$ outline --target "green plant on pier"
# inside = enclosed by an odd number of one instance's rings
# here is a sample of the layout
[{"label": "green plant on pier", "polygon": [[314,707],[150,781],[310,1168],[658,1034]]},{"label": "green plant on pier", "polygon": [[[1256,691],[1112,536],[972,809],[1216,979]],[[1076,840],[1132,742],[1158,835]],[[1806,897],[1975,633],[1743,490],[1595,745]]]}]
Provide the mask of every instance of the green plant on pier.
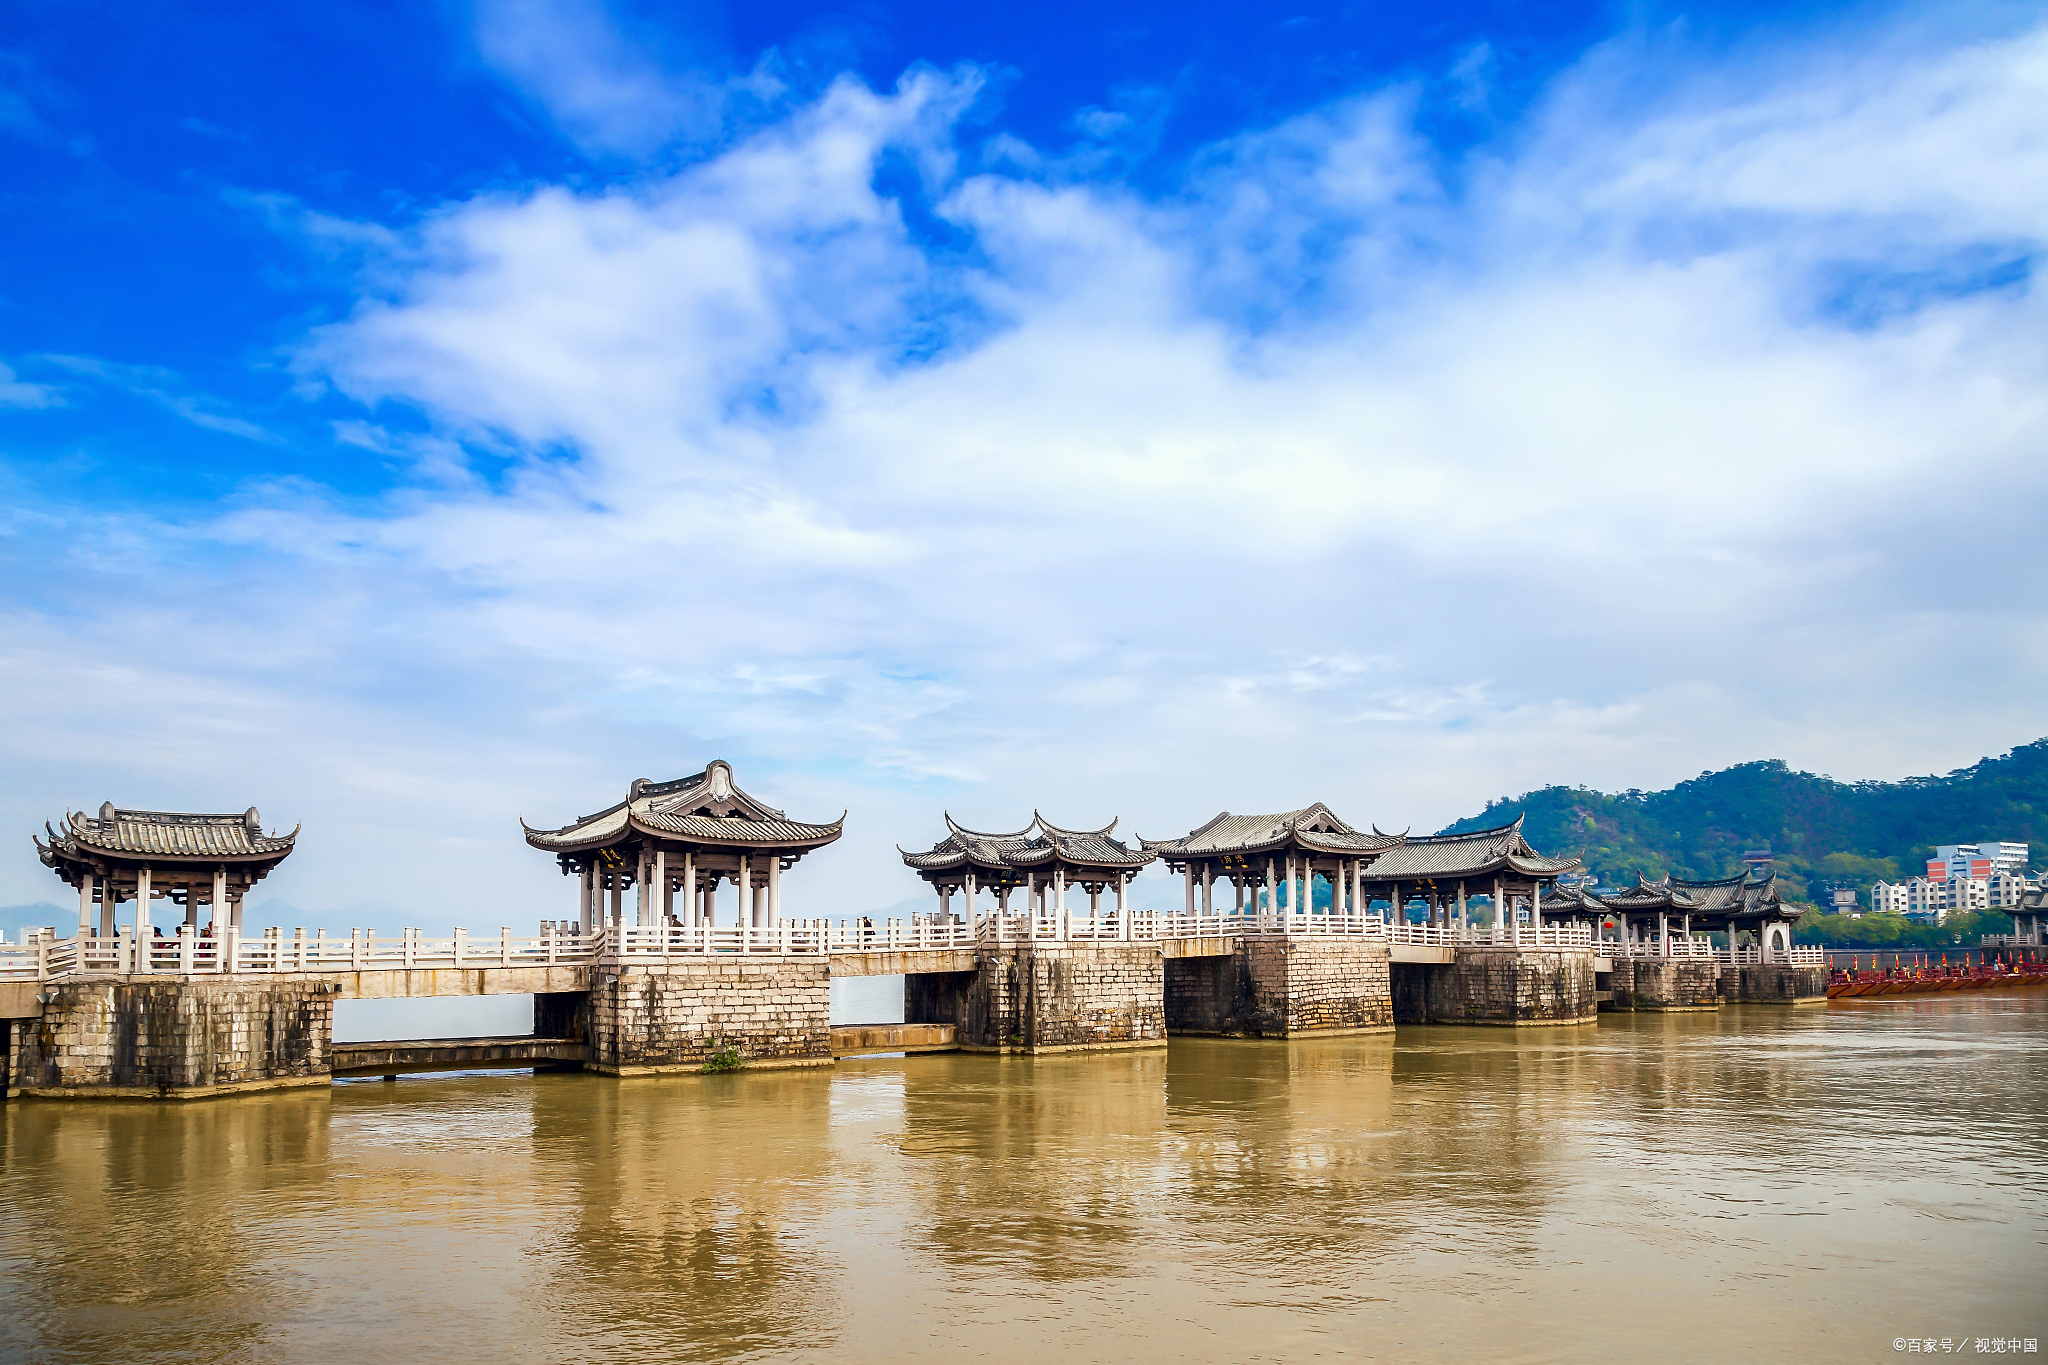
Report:
[{"label": "green plant on pier", "polygon": [[742,1063],[740,1053],[736,1047],[714,1038],[709,1040],[711,1050],[701,1069],[706,1074],[735,1071],[741,1069]]}]

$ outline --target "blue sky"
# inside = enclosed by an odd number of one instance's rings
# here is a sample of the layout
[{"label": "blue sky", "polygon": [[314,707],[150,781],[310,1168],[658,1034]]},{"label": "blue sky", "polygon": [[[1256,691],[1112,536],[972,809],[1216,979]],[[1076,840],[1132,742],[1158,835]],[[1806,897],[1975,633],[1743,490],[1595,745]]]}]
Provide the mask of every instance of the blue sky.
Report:
[{"label": "blue sky", "polygon": [[[1545,781],[1648,787],[1763,755],[1853,779],[1945,770],[2048,732],[2041,536],[2047,399],[2038,262],[2048,226],[2048,28],[2038,7],[1592,6],[1306,7],[616,6],[518,1],[442,6],[13,4],[0,34],[1,679],[14,702],[0,812],[20,829],[98,802],[264,812],[308,831],[275,893],[327,922],[523,924],[567,898],[515,822],[557,823],[717,755],[799,817],[853,810],[848,838],[790,884],[821,908],[870,909],[912,893],[890,847],[936,838],[939,811],[1006,829],[1029,815],[1177,833],[1215,813],[1328,802],[1359,823],[1430,828]],[[26,853],[0,869],[0,903],[50,898],[56,886]]]}]

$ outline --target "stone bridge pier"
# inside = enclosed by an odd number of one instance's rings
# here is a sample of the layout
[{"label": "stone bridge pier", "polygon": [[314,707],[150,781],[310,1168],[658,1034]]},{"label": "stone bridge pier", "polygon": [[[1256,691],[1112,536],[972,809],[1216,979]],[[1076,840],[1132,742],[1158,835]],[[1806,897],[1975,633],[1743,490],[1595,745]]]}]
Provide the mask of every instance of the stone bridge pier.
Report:
[{"label": "stone bridge pier", "polygon": [[1001,1052],[1054,1052],[1166,1046],[1165,961],[1160,943],[1027,942],[982,946],[971,969],[905,974],[905,1023],[952,1025],[962,1050]]},{"label": "stone bridge pier", "polygon": [[1444,960],[1394,963],[1392,977],[1394,1018],[1400,1023],[1499,1026],[1546,1026],[1596,1023],[1595,964],[1590,948],[1536,948],[1483,944],[1463,944],[1437,951]]}]

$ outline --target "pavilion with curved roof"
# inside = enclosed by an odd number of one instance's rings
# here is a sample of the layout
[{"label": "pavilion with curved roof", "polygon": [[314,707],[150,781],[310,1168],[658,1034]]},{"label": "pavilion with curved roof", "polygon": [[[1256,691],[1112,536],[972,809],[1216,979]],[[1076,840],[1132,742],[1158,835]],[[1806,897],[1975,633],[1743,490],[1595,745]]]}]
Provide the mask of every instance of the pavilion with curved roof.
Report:
[{"label": "pavilion with curved roof", "polygon": [[237,813],[206,814],[118,808],[106,801],[95,816],[68,812],[61,830],[45,825],[50,842],[34,839],[40,861],[78,891],[80,936],[115,936],[120,902],[134,900],[137,929],[150,923],[150,900],[162,897],[183,908],[183,922],[199,929],[199,906],[210,906],[210,922],[215,928],[240,927],[246,894],[293,851],[298,828],[282,834],[265,834],[256,808]]},{"label": "pavilion with curved roof", "polygon": [[1116,912],[1127,925],[1127,887],[1138,870],[1154,861],[1155,855],[1143,849],[1134,850],[1113,836],[1118,820],[1094,830],[1072,830],[1050,824],[1035,810],[1030,824],[1010,834],[969,830],[945,815],[947,834],[926,852],[899,851],[904,863],[938,892],[942,915],[952,915],[951,896],[956,890],[964,896],[964,913],[971,922],[978,893],[986,889],[996,894],[998,913],[1007,913],[1009,892],[1022,888],[1027,911],[1043,914],[1067,910],[1066,889],[1077,884],[1088,892],[1090,914],[1100,913],[1103,890],[1114,889]]},{"label": "pavilion with curved roof", "polygon": [[1359,831],[1320,802],[1296,810],[1262,815],[1235,815],[1226,810],[1179,838],[1140,841],[1141,846],[1183,876],[1186,914],[1216,915],[1214,888],[1217,881],[1231,882],[1235,892],[1234,913],[1301,913],[1311,901],[1315,876],[1325,875],[1339,904],[1345,887],[1356,889],[1358,873],[1374,859],[1404,841],[1406,835]]},{"label": "pavilion with curved roof", "polygon": [[714,759],[698,774],[662,782],[636,778],[623,801],[558,829],[542,830],[522,825],[528,845],[553,854],[564,874],[579,877],[579,923],[586,934],[603,924],[624,924],[624,891],[637,887],[635,918],[640,926],[667,924],[690,927],[716,923],[719,884],[736,887],[735,923],[761,928],[782,922],[781,874],[807,853],[839,839],[846,815],[827,823],[797,822],[737,787],[730,763]]},{"label": "pavilion with curved roof", "polygon": [[1556,918],[1588,921],[1596,925],[1609,920],[1615,922],[1625,943],[1647,940],[1650,921],[1656,921],[1655,941],[1664,942],[1674,930],[1683,938],[1697,932],[1724,933],[1751,932],[1760,946],[1789,947],[1791,931],[1805,908],[1782,900],[1775,873],[1756,878],[1746,870],[1740,874],[1713,880],[1690,880],[1669,876],[1653,881],[1637,873],[1634,885],[1603,893],[1580,887],[1559,891],[1544,903],[1546,912]]}]

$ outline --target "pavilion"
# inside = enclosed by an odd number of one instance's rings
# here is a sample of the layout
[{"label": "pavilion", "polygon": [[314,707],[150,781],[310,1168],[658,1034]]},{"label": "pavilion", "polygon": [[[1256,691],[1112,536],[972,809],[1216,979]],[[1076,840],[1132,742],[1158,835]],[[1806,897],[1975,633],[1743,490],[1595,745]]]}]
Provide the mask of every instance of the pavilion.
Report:
[{"label": "pavilion", "polygon": [[1405,836],[1355,830],[1321,802],[1298,810],[1266,815],[1235,816],[1226,810],[1181,838],[1139,841],[1143,848],[1183,875],[1186,914],[1215,915],[1214,885],[1222,879],[1234,885],[1234,914],[1247,913],[1247,889],[1251,891],[1250,912],[1305,914],[1312,905],[1314,879],[1321,874],[1333,889],[1332,911],[1343,914],[1346,887],[1351,888],[1353,913],[1362,913],[1363,901],[1355,898],[1362,870],[1376,858],[1405,842]]},{"label": "pavilion", "polygon": [[1360,874],[1360,906],[1382,898],[1388,901],[1395,919],[1405,919],[1411,901],[1423,901],[1428,924],[1469,926],[1469,897],[1476,893],[1490,895],[1497,929],[1515,925],[1521,904],[1528,906],[1532,927],[1542,928],[1545,889],[1581,866],[1580,859],[1550,857],[1535,851],[1522,834],[1522,817],[1507,825],[1457,834],[1408,837],[1378,856]]},{"label": "pavilion", "polygon": [[972,924],[977,894],[984,889],[996,894],[998,922],[1009,913],[1009,893],[1022,888],[1026,913],[1057,916],[1068,910],[1067,888],[1078,885],[1088,893],[1090,915],[1100,915],[1102,891],[1114,888],[1115,912],[1123,938],[1131,936],[1127,887],[1138,870],[1155,860],[1151,852],[1131,849],[1113,836],[1118,820],[1096,830],[1070,830],[1049,824],[1034,810],[1032,822],[1015,833],[997,834],[968,830],[945,816],[948,833],[927,852],[913,853],[898,849],[903,861],[938,892],[942,916],[952,916],[951,896],[956,890],[963,894],[963,922]]},{"label": "pavilion", "polygon": [[638,925],[710,926],[716,922],[719,884],[735,887],[735,924],[764,928],[782,923],[781,874],[807,853],[839,839],[846,815],[823,825],[796,822],[736,787],[729,763],[715,759],[699,774],[664,782],[635,779],[624,801],[554,831],[522,826],[529,845],[555,855],[563,874],[579,878],[579,927],[587,935],[604,925],[624,927],[624,890],[637,887],[635,918]]},{"label": "pavilion", "polygon": [[118,906],[121,901],[135,901],[134,922],[138,942],[151,921],[149,901],[160,896],[184,908],[183,923],[198,931],[200,905],[210,906],[209,928],[216,932],[230,926],[240,930],[247,892],[292,852],[298,828],[286,834],[264,834],[256,808],[235,814],[180,813],[123,809],[106,802],[94,818],[81,812],[67,814],[62,830],[45,825],[50,841],[34,840],[41,861],[79,893],[79,936],[115,937]]},{"label": "pavilion", "polygon": [[[1802,907],[1782,901],[1775,873],[1759,878],[1745,872],[1722,879],[1695,881],[1668,876],[1653,882],[1637,874],[1635,885],[1604,894],[1578,888],[1555,893],[1545,908],[1556,919],[1585,919],[1597,926],[1605,920],[1615,921],[1623,943],[1668,942],[1674,930],[1681,939],[1698,932],[1728,932],[1732,946],[1736,932],[1751,932],[1769,962],[1777,960],[1790,945],[1792,928],[1804,912]],[[1654,918],[1655,934],[1647,932]]]}]

